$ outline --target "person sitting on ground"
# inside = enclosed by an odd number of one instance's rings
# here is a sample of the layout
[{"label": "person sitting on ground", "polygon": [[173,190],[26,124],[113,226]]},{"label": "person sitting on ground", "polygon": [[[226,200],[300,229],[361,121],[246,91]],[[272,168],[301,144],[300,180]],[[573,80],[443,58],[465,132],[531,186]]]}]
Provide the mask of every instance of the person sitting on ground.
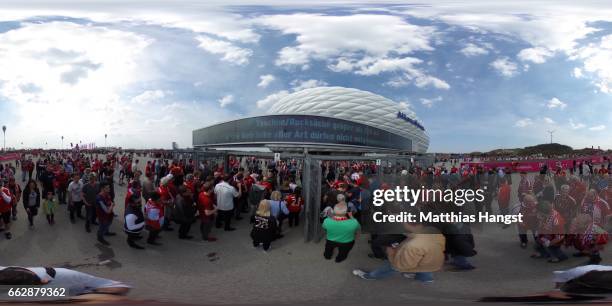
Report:
[{"label": "person sitting on ground", "polygon": [[324,220],[322,226],[326,233],[326,242],[324,254],[324,258],[329,260],[332,258],[334,250],[338,247],[338,253],[335,259],[337,263],[344,261],[353,247],[356,238],[360,229],[360,225],[354,218],[350,218],[347,213],[347,204],[342,202],[335,205],[333,209],[333,217],[329,217]]},{"label": "person sitting on ground", "polygon": [[440,270],[444,263],[444,256],[445,238],[437,229],[418,223],[404,223],[404,229],[410,233],[408,237],[402,243],[393,245],[386,248],[388,260],[384,265],[372,271],[368,272],[359,269],[353,270],[353,274],[363,279],[369,280],[385,278],[401,272],[407,277],[411,277],[422,282],[427,283],[433,282],[433,272]]},{"label": "person sitting on ground", "polygon": [[532,258],[547,258],[549,263],[557,263],[566,260],[567,258],[561,248],[563,242],[565,230],[565,222],[560,213],[553,209],[551,201],[543,200],[538,205],[538,220],[539,222],[536,240],[536,253],[532,255]]},{"label": "person sitting on ground", "polygon": [[263,243],[263,250],[265,251],[269,250],[271,243],[277,236],[277,222],[275,218],[271,213],[270,204],[268,200],[262,200],[259,204],[254,219],[253,227],[251,233],[251,237],[253,241],[253,246],[257,248]]}]

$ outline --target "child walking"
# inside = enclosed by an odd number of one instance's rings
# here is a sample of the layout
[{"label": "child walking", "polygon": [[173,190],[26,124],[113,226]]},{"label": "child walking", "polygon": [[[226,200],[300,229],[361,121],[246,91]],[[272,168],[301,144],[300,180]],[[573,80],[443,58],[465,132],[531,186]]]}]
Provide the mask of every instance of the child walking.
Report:
[{"label": "child walking", "polygon": [[54,213],[57,207],[57,203],[54,199],[54,195],[52,191],[48,191],[45,199],[43,202],[43,209],[46,215],[47,220],[50,225],[54,225],[55,224],[54,217]]}]

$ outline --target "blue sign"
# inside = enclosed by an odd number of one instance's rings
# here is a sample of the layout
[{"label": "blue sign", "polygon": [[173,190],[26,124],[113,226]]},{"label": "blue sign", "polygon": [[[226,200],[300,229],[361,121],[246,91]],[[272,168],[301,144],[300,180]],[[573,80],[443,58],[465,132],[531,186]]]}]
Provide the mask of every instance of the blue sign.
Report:
[{"label": "blue sign", "polygon": [[425,131],[424,127],[417,121],[411,118],[404,113],[400,111],[398,111],[397,116],[397,118],[401,119],[410,123],[414,125],[418,128],[424,131]]}]

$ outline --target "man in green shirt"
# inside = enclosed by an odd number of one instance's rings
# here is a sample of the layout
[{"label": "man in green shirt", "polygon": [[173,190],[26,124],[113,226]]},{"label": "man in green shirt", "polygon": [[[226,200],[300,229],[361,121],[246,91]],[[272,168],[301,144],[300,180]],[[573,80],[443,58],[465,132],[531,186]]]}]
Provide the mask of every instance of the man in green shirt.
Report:
[{"label": "man in green shirt", "polygon": [[335,262],[341,262],[347,258],[348,254],[353,247],[357,235],[360,228],[359,223],[355,219],[347,217],[347,205],[343,200],[334,206],[333,210],[334,216],[325,219],[322,226],[326,231],[327,235],[324,256],[328,260],[332,258],[335,247],[338,248],[338,253],[335,259]]}]

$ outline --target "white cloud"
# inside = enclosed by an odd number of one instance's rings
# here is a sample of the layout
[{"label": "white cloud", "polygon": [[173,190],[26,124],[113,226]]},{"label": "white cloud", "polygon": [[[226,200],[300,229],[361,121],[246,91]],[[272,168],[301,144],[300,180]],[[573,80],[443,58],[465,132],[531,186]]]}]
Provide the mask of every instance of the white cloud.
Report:
[{"label": "white cloud", "polygon": [[261,88],[266,88],[269,84],[275,80],[275,79],[274,75],[268,74],[266,75],[264,75],[260,76],[260,82],[256,85]]},{"label": "white cloud", "polygon": [[234,96],[230,94],[230,95],[223,96],[222,98],[218,100],[219,104],[220,107],[223,108],[233,103],[234,101]]},{"label": "white cloud", "polygon": [[591,127],[590,126],[589,130],[594,131],[600,131],[605,130],[606,126],[604,125],[599,125]]},{"label": "white cloud", "polygon": [[299,91],[304,89],[318,87],[322,86],[326,86],[329,84],[323,81],[312,79],[308,79],[310,80],[294,80],[290,83],[293,91]]},{"label": "white cloud", "polygon": [[[142,61],[146,58],[145,49],[153,42],[151,38],[125,31],[113,30],[106,27],[56,21],[42,24],[38,23],[23,23],[21,27],[0,34],[0,94],[10,103],[16,103],[12,129],[16,131],[28,131],[19,136],[22,143],[39,144],[46,135],[61,133],[68,137],[73,134],[80,138],[102,135],[111,131],[124,121],[126,129],[130,129],[133,122],[127,121],[128,109],[119,94],[133,83],[149,80],[153,76],[139,73]],[[144,96],[135,101],[143,102]]]},{"label": "white cloud", "polygon": [[555,121],[552,119],[548,117],[544,117],[543,119],[545,123],[550,124],[555,124]]},{"label": "white cloud", "polygon": [[423,50],[433,50],[429,41],[435,30],[433,27],[412,25],[400,17],[387,15],[369,14],[362,14],[338,16],[299,13],[288,15],[270,15],[259,17],[257,22],[262,25],[282,31],[285,35],[296,35],[297,46],[286,47],[281,50],[277,61],[277,65],[302,65],[313,59],[323,60],[345,54],[364,52],[370,56],[383,57],[391,53],[405,54]]},{"label": "white cloud", "polygon": [[428,108],[430,108],[436,103],[442,101],[442,97],[440,96],[431,99],[425,98],[420,99],[422,105],[423,105]]},{"label": "white cloud", "polygon": [[430,51],[434,49],[429,42],[437,35],[434,27],[413,25],[402,18],[397,16],[374,14],[362,14],[337,16],[299,13],[288,15],[271,15],[258,17],[256,22],[261,25],[281,31],[284,35],[296,35],[296,45],[282,48],[275,63],[280,66],[300,66],[307,65],[314,60],[327,62],[329,70],[337,72],[352,72],[360,75],[371,76],[389,72],[403,72],[402,82],[390,82],[396,85],[401,86],[413,83],[419,87],[431,86],[442,89],[449,89],[449,85],[438,78],[429,75],[415,65],[422,64],[421,60],[407,55],[417,51]]},{"label": "white cloud", "polygon": [[249,58],[253,53],[251,49],[241,48],[237,46],[230,42],[219,40],[213,39],[209,37],[203,36],[199,36],[196,38],[200,43],[198,47],[210,53],[218,55],[222,55],[222,60],[236,65],[243,65],[248,64]]},{"label": "white cloud", "polygon": [[281,90],[281,91],[276,92],[265,97],[265,98],[261,99],[256,102],[257,107],[261,109],[267,108],[271,106],[275,103],[289,94],[289,91],[285,90]]},{"label": "white cloud", "polygon": [[532,125],[533,123],[532,119],[528,118],[525,118],[518,120],[515,122],[515,126],[521,128],[523,128]]},{"label": "white cloud", "polygon": [[543,61],[550,55],[561,52],[573,58],[582,60],[584,64],[583,71],[593,72],[594,85],[598,87],[601,92],[608,93],[612,92],[611,61],[612,57],[611,50],[605,47],[606,41],[612,38],[603,38],[599,44],[592,44],[585,48],[580,46],[583,39],[600,30],[597,25],[601,21],[612,22],[612,8],[607,3],[594,1],[568,2],[559,2],[554,5],[535,5],[528,1],[519,2],[513,1],[496,2],[486,1],[475,1],[467,5],[463,2],[448,2],[443,5],[408,6],[402,13],[420,18],[437,20],[454,25],[462,26],[470,30],[483,34],[495,33],[504,35],[511,39],[518,39],[529,44],[534,50],[526,51],[525,57],[538,62]]},{"label": "white cloud", "polygon": [[566,108],[567,107],[567,103],[564,102],[555,97],[552,97],[547,103],[547,107],[550,109],[558,108],[562,110]]},{"label": "white cloud", "polygon": [[518,72],[517,71],[517,65],[506,57],[501,57],[503,58],[499,58],[489,64],[496,70],[503,76],[508,78],[511,77],[515,76]]},{"label": "white cloud", "polygon": [[529,61],[537,64],[541,64],[545,62],[550,57],[555,54],[551,51],[542,47],[537,47],[533,48],[529,48],[523,49],[518,53],[517,57],[522,61]]},{"label": "white cloud", "polygon": [[574,119],[569,119],[570,128],[574,130],[581,129],[585,127],[586,127],[586,125],[582,123],[576,123],[572,120]]},{"label": "white cloud", "polygon": [[[582,76],[584,71],[594,75],[594,83],[602,93],[612,93],[612,34],[602,37],[598,43],[591,43],[584,47],[578,49],[572,59],[583,59],[583,66],[580,73],[578,75]],[[576,73],[573,74],[578,77]]]},{"label": "white cloud", "polygon": [[576,66],[573,70],[573,71],[572,75],[576,78],[582,78],[584,76],[582,71],[583,70],[577,67]]},{"label": "white cloud", "polygon": [[485,55],[489,53],[489,51],[485,48],[479,46],[473,43],[467,43],[464,48],[461,49],[460,52],[467,57],[471,57],[481,55]]},{"label": "white cloud", "polygon": [[147,90],[136,96],[131,99],[130,102],[135,104],[146,105],[156,102],[158,102],[165,98],[168,94],[171,94],[171,92],[167,92],[162,90]]}]

